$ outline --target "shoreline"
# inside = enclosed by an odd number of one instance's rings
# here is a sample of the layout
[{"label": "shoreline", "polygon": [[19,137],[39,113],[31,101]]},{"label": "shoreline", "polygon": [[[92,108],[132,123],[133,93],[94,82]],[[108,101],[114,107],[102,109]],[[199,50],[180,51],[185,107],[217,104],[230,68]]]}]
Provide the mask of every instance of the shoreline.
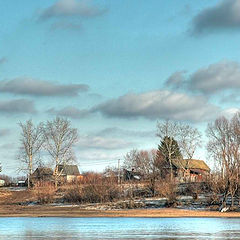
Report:
[{"label": "shoreline", "polygon": [[90,218],[103,217],[111,217],[118,218],[116,217],[131,218],[240,218],[240,212],[226,212],[222,213],[217,211],[195,210],[191,210],[172,208],[146,209],[138,209],[116,210],[93,210],[83,209],[78,206],[57,206],[45,205],[29,206],[7,205],[0,205],[0,217],[62,217],[83,218],[92,217]]}]

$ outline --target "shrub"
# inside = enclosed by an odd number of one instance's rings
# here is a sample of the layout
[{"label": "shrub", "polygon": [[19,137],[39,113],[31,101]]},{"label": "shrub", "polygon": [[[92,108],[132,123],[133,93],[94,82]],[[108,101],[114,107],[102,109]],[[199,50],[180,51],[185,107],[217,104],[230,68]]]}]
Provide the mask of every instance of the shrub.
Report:
[{"label": "shrub", "polygon": [[156,183],[156,195],[158,196],[167,198],[167,206],[173,206],[177,204],[177,187],[176,183],[169,178],[165,178],[167,179],[163,179],[157,182]]},{"label": "shrub", "polygon": [[108,179],[100,178],[98,176],[98,181],[95,181],[97,180],[93,178],[86,180],[88,181],[85,180],[84,184],[76,184],[71,186],[70,185],[68,189],[67,188],[64,194],[64,200],[68,202],[89,203],[94,203],[111,202],[120,197],[120,190],[116,183],[113,182]]},{"label": "shrub", "polygon": [[54,201],[54,197],[56,190],[54,186],[51,182],[37,182],[34,187],[33,190],[34,193],[37,200],[40,204],[50,203]]},{"label": "shrub", "polygon": [[197,200],[200,193],[201,193],[202,189],[201,184],[197,183],[188,183],[186,188],[185,191],[185,195],[189,195],[193,197],[194,200]]}]

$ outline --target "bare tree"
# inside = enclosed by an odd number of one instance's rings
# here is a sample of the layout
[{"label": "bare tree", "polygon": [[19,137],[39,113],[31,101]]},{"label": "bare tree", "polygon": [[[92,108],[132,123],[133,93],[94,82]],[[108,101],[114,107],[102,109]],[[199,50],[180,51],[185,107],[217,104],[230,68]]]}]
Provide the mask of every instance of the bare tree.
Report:
[{"label": "bare tree", "polygon": [[198,147],[201,147],[201,138],[202,136],[198,129],[191,126],[187,124],[180,124],[179,126],[179,130],[178,143],[181,150],[181,152],[184,158],[191,159],[192,159]]},{"label": "bare tree", "polygon": [[[164,156],[166,160],[170,167],[170,177],[173,181],[173,160],[177,160],[176,155],[181,165],[182,156],[188,159],[192,158],[196,150],[200,145],[201,141],[201,135],[199,131],[191,126],[186,124],[175,121],[165,120],[157,123],[157,135],[160,139],[161,143],[164,143],[164,151],[161,152]],[[186,166],[181,166],[185,170]],[[179,146],[180,152],[179,152],[178,148]]]},{"label": "bare tree", "polygon": [[125,155],[125,159],[123,165],[124,168],[129,169],[133,169],[138,172],[145,176],[149,176],[152,171],[153,167],[154,159],[155,153],[154,155],[154,150],[149,151],[133,149]]},{"label": "bare tree", "polygon": [[20,169],[27,171],[28,177],[28,187],[30,187],[30,179],[33,169],[33,164],[35,164],[37,160],[37,157],[39,157],[39,153],[43,144],[42,130],[43,124],[41,123],[35,126],[34,125],[32,121],[33,120],[29,120],[24,123],[19,123],[20,128],[21,126],[20,149],[20,153],[19,157],[22,163],[23,163],[23,167]]},{"label": "bare tree", "polygon": [[158,175],[159,175],[158,162],[157,150],[153,149],[148,151],[146,150],[138,150],[134,149],[132,150],[126,154],[125,159],[123,165],[123,167],[129,169],[133,169],[138,172],[142,175],[145,177],[143,178],[150,180],[150,188],[152,192],[153,195],[155,195],[155,182]]},{"label": "bare tree", "polygon": [[55,164],[55,170],[54,174],[55,178],[55,185],[57,188],[58,184],[58,180],[61,174],[58,169],[58,165],[61,165],[59,164],[65,165],[70,162],[74,160],[75,156],[72,150],[73,145],[76,143],[78,138],[77,129],[71,127],[71,122],[66,119],[57,117],[52,121],[47,121],[47,122],[44,128],[45,147]]},{"label": "bare tree", "polygon": [[230,194],[232,201],[232,207],[234,204],[234,197],[236,193],[239,189],[240,159],[240,113],[236,113],[232,119],[228,120],[227,118],[223,117],[216,119],[214,123],[208,124],[207,130],[207,134],[209,139],[207,147],[209,153],[219,170],[222,181],[224,191],[223,194],[222,207],[226,206],[227,199]]}]

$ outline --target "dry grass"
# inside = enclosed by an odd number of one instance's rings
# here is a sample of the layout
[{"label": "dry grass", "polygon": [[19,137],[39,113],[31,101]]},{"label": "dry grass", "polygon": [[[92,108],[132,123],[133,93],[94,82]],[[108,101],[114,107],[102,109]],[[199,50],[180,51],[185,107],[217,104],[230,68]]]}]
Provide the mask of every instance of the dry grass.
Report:
[{"label": "dry grass", "polygon": [[27,190],[21,191],[10,191],[5,189],[1,189],[0,192],[0,205],[15,204],[22,204],[32,201],[36,200],[35,199],[35,197],[32,191]]}]

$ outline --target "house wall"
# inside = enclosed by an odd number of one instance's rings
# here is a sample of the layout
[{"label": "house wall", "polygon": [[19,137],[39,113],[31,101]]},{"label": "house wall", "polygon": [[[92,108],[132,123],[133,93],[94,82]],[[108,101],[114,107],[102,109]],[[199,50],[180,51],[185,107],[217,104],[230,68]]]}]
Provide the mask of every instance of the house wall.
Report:
[{"label": "house wall", "polygon": [[209,173],[207,171],[201,170],[196,170],[199,172],[195,174],[194,169],[189,169],[185,170],[181,169],[178,169],[176,178],[178,182],[182,183],[187,182],[201,182],[206,180]]},{"label": "house wall", "polygon": [[0,187],[4,186],[5,185],[5,181],[0,179]]},{"label": "house wall", "polygon": [[67,182],[72,182],[77,180],[77,176],[73,175],[67,175],[66,178]]}]

